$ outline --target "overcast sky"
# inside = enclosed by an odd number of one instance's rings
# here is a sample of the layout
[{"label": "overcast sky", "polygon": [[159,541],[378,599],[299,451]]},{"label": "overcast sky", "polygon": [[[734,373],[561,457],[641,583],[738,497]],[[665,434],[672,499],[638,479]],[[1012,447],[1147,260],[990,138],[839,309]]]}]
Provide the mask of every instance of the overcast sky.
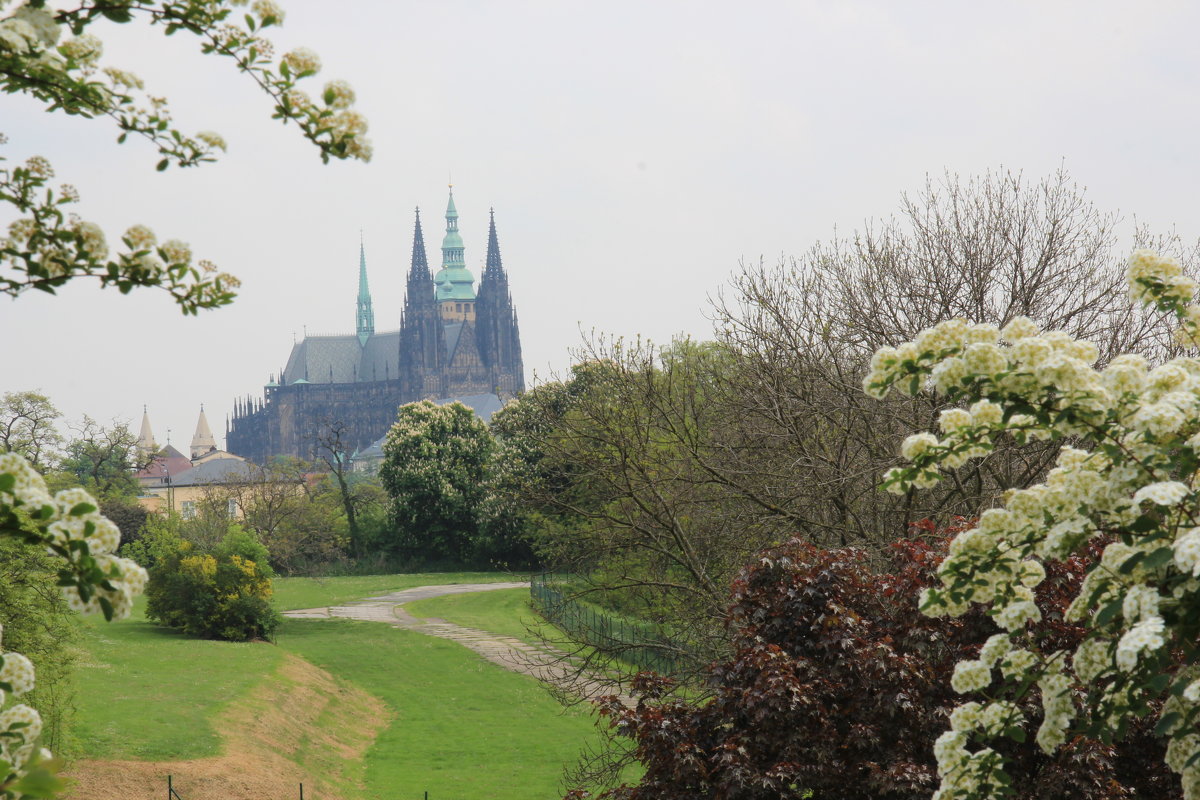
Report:
[{"label": "overcast sky", "polygon": [[41,389],[69,416],[138,421],[146,403],[158,438],[187,450],[202,402],[220,444],[234,397],[254,395],[285,362],[295,336],[354,331],[359,232],[363,230],[377,330],[398,328],[415,206],[421,205],[431,264],[439,262],[448,175],[452,174],[468,266],[478,275],[486,252],[487,208],[495,207],[500,244],[520,317],[527,381],[566,367],[582,328],[666,340],[677,333],[708,337],[707,302],[742,260],[775,260],[895,210],[901,192],[919,189],[927,173],[977,173],[1005,166],[1038,178],[1063,164],[1097,205],[1194,239],[1200,230],[1197,4],[1186,2],[668,2],[287,1],[285,26],[271,34],[280,52],[302,45],[318,50],[325,65],[311,89],[336,76],[353,83],[375,147],[373,162],[324,165],[295,129],[270,120],[270,103],[226,61],[200,56],[196,40],[134,25],[105,28],[106,63],[135,70],[153,93],[168,95],[182,129],[220,131],[231,146],[219,164],[155,173],[156,156],[143,141],[117,146],[112,124],[46,114],[25,98],[0,95],[0,128],[11,141],[1,152],[11,160],[43,153],[84,196],[78,213],[105,226],[114,242],[131,223],[146,223],[163,238],[178,237],[245,283],[232,307],[185,319],[163,293],[145,289],[127,297],[80,283],[59,294],[0,301],[0,340],[4,345],[3,390]]}]

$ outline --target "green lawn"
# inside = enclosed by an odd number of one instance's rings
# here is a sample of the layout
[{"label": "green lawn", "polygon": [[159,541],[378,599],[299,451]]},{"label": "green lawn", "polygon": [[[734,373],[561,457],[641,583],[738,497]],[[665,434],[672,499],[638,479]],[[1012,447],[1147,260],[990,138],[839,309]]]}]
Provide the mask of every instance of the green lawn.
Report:
[{"label": "green lawn", "polygon": [[160,760],[201,757],[218,754],[220,738],[210,721],[230,700],[240,697],[279,666],[281,650],[266,643],[237,644],[192,639],[148,622],[144,617],[144,599],[139,599],[130,618],[106,624],[102,617],[82,618],[81,654],[76,675],[78,692],[74,733],[81,758]]},{"label": "green lawn", "polygon": [[[158,760],[195,758],[217,754],[220,738],[212,726],[212,718],[231,700],[243,696],[279,666],[280,650],[264,643],[240,644],[192,639],[146,621],[144,613],[145,598],[139,598],[129,619],[106,624],[101,617],[83,618],[77,681],[78,690],[73,749],[83,758]],[[274,584],[277,607],[283,609],[325,606],[415,586],[440,583],[493,582],[511,579],[505,573],[438,573],[379,576],[277,579]]]},{"label": "green lawn", "polygon": [[530,592],[528,588],[506,589],[444,596],[411,602],[403,607],[416,617],[437,617],[462,626],[500,634],[535,643],[539,640],[529,634],[529,627],[536,629],[541,620],[529,607]]},{"label": "green lawn", "polygon": [[[561,798],[560,773],[598,733],[587,710],[564,711],[534,679],[502,670],[461,645],[380,624],[339,620],[286,620],[277,637],[277,645],[223,643],[189,639],[146,622],[140,600],[131,619],[109,624],[93,618],[84,619],[76,728],[81,757],[159,761],[217,755],[221,741],[211,722],[222,709],[276,674],[285,651],[290,651],[383,700],[396,716],[365,756],[366,797],[422,797],[427,790],[432,800]],[[509,575],[491,573],[381,576],[279,581],[282,607],[312,607],[424,584],[507,580]],[[437,610],[437,616],[457,616],[464,625],[525,637],[522,619],[532,618],[524,603],[528,590],[519,589],[445,597],[458,611]]]},{"label": "green lawn", "polygon": [[282,610],[300,609],[324,607],[419,586],[467,583],[484,583],[520,580],[526,577],[494,572],[461,572],[457,573],[421,573],[371,576],[355,576],[316,578],[303,577],[277,578],[274,582],[274,599],[276,607]]},{"label": "green lawn", "polygon": [[533,800],[563,796],[559,783],[563,764],[575,760],[583,746],[597,735],[592,718],[582,710],[564,711],[534,679],[504,670],[455,643],[374,623],[337,620],[287,620],[277,639],[280,646],[384,700],[397,715],[366,756],[367,796],[420,798],[427,790],[431,800]]}]

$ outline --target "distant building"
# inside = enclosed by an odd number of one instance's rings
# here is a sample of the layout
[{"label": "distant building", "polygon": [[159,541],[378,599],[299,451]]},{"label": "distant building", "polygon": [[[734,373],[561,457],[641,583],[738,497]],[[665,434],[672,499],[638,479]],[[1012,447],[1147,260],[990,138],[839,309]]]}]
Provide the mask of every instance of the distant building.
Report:
[{"label": "distant building", "polygon": [[[149,465],[135,474],[139,487],[139,503],[151,511],[180,513],[184,518],[190,518],[197,513],[198,503],[211,493],[212,486],[234,482],[254,480],[257,467],[237,456],[217,448],[202,406],[190,448],[192,455],[190,459],[169,444],[160,450],[154,440],[148,415],[145,408],[138,443],[139,450],[155,454]],[[241,516],[231,504],[229,510],[230,516]]]},{"label": "distant building", "polygon": [[226,439],[228,450],[260,465],[278,454],[310,458],[323,427],[336,421],[344,426],[343,444],[349,453],[365,450],[384,435],[395,420],[398,406],[417,400],[492,395],[497,405],[525,389],[518,323],[499,249],[494,213],[490,217],[486,264],[476,293],[472,274],[465,266],[463,241],[458,231],[458,215],[451,190],[447,210],[441,269],[433,276],[429,268],[418,209],[415,225],[411,263],[407,276],[406,299],[398,330],[376,332],[367,278],[365,250],[360,244],[359,277],[355,334],[308,337],[295,344],[284,369],[267,383],[261,400],[248,397],[236,402]]}]

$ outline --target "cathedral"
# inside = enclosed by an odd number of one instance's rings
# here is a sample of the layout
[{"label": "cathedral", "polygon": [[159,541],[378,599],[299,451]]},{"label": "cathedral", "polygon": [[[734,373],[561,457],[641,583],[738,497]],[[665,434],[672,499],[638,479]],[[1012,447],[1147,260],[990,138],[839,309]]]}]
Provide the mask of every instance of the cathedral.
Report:
[{"label": "cathedral", "polygon": [[399,330],[377,332],[368,288],[365,251],[360,243],[356,331],[352,335],[306,336],[293,346],[285,368],[265,385],[263,397],[238,400],[227,428],[226,449],[259,465],[280,454],[310,458],[318,435],[333,422],[343,426],[342,442],[350,452],[365,449],[382,437],[394,422],[399,405],[424,399],[484,398],[492,407],[525,389],[518,324],[501,258],[494,217],[491,213],[485,266],[476,291],[474,277],[466,267],[452,187],[447,208],[440,271],[430,274],[418,208],[404,305]]}]

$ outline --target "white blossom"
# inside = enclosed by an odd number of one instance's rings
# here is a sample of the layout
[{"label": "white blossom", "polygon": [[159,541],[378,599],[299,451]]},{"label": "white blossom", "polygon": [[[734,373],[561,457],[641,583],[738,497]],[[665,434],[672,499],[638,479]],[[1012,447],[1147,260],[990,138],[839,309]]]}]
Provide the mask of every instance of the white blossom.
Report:
[{"label": "white blossom", "polygon": [[1135,505],[1148,501],[1160,506],[1174,506],[1190,494],[1190,490],[1186,485],[1176,481],[1165,481],[1144,486],[1134,494],[1133,501]]},{"label": "white blossom", "polygon": [[956,665],[951,681],[951,688],[960,694],[977,691],[987,687],[991,683],[992,677],[990,667],[981,661],[975,660],[965,660]]},{"label": "white blossom", "polygon": [[1119,668],[1128,672],[1136,666],[1139,652],[1152,651],[1162,647],[1164,643],[1163,632],[1166,627],[1161,617],[1151,617],[1137,623],[1121,637],[1118,643],[1116,653],[1116,663]]}]

